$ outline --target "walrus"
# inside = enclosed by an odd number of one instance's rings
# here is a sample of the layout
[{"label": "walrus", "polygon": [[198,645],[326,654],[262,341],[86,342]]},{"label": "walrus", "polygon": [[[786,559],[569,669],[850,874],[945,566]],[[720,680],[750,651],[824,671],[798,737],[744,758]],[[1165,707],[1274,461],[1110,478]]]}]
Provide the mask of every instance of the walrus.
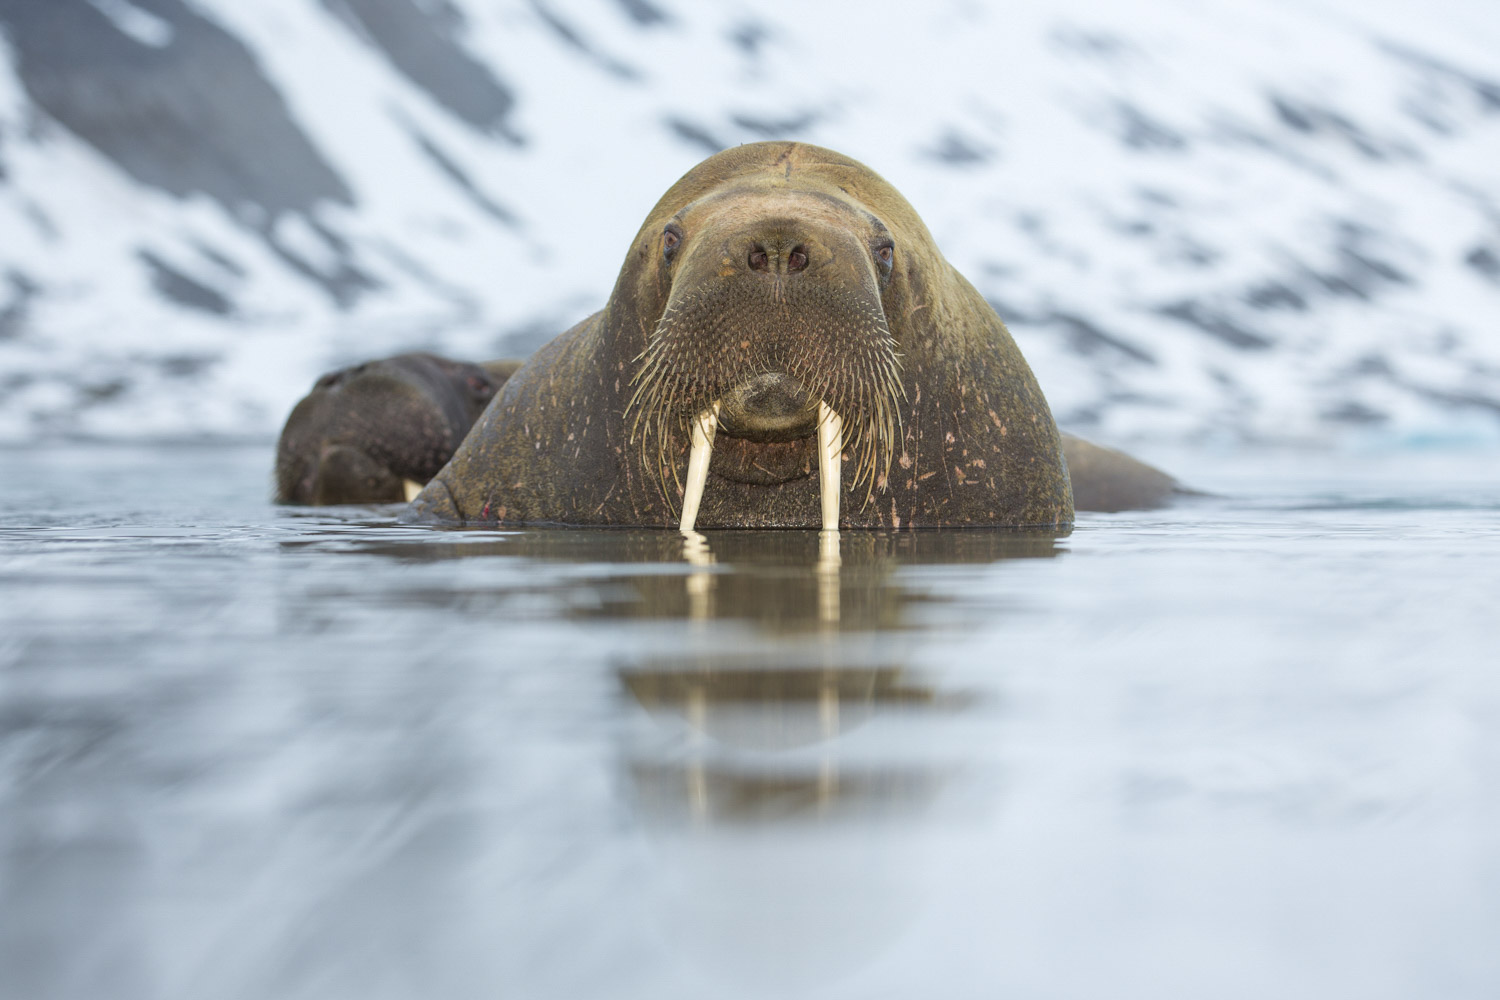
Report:
[{"label": "walrus", "polygon": [[409,501],[445,465],[505,380],[520,366],[519,360],[474,364],[422,353],[411,353],[364,363],[324,374],[290,413],[278,443],[275,471],[275,496],[278,503],[312,505]]},{"label": "walrus", "polygon": [[[800,143],[766,141],[725,150],[693,168],[668,190],[641,225],[606,306],[519,363],[448,363],[436,378],[386,370],[396,358],[319,387],[291,414],[278,451],[278,498],[290,503],[399,500],[398,487],[425,483],[402,520],[445,525],[567,524],[704,528],[898,528],[954,526],[1068,527],[1078,492],[1096,509],[1156,505],[1171,494],[1176,481],[1127,457],[1060,434],[1034,376],[995,310],[942,256],[916,212],[892,186],[862,164],[829,150]],[[467,433],[460,432],[463,391],[474,371],[483,372],[493,395]],[[434,402],[422,417],[414,402],[425,390]],[[457,445],[433,475],[444,439]],[[370,416],[380,398],[389,401],[388,417]]]}]

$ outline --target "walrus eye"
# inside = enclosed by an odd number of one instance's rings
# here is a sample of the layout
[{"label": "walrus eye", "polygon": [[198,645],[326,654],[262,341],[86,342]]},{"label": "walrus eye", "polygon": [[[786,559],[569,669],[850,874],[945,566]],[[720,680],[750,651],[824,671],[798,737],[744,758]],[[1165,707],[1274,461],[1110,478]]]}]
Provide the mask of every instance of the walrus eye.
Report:
[{"label": "walrus eye", "polygon": [[681,233],[674,224],[669,224],[662,234],[663,257],[669,260],[674,256],[681,242]]},{"label": "walrus eye", "polygon": [[879,247],[876,251],[877,258],[882,265],[889,267],[893,261],[893,245],[888,243]]}]

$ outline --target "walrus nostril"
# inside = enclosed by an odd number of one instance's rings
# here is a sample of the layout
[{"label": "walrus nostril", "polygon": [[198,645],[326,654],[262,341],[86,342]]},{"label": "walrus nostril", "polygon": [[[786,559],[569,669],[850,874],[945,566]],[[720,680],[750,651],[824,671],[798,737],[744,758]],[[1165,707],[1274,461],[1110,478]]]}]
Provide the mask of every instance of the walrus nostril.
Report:
[{"label": "walrus nostril", "polygon": [[808,257],[805,246],[799,245],[793,249],[788,257],[788,271],[797,272],[804,270],[807,266],[808,262]]},{"label": "walrus nostril", "polygon": [[757,244],[751,250],[748,256],[748,265],[752,270],[763,271],[769,270],[769,256],[765,248]]}]

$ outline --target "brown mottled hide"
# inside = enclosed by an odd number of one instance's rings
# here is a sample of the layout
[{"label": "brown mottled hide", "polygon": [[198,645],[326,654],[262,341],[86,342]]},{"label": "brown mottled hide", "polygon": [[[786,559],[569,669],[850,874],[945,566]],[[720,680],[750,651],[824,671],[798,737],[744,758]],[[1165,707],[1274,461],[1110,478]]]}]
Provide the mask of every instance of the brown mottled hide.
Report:
[{"label": "brown mottled hide", "polygon": [[516,362],[499,362],[483,366],[454,361],[425,354],[405,354],[325,374],[291,412],[279,441],[275,474],[277,503],[317,505],[403,501],[403,480],[425,483],[446,463],[505,378],[518,367]]},{"label": "brown mottled hide", "polygon": [[[762,371],[793,373],[802,381],[827,375],[825,389],[847,405],[846,425],[889,451],[865,466],[846,444],[842,527],[1002,525],[1057,527],[1072,523],[1073,504],[1057,429],[1032,373],[993,308],[942,257],[920,219],[896,190],[861,164],[821,148],[793,143],[758,143],[719,153],[688,173],[659,201],[634,240],[607,307],[542,348],[511,378],[446,466],[413,503],[408,519],[430,523],[548,523],[674,526],[680,501],[677,483],[689,449],[685,425],[695,407]],[[782,456],[770,483],[746,482],[712,466],[697,523],[699,527],[817,527],[821,525],[817,481],[797,474],[797,456]],[[655,356],[667,357],[674,382],[642,404],[636,396]],[[899,368],[894,392],[853,367],[878,365],[887,333]],[[893,410],[888,441],[876,434],[881,405]],[[874,492],[850,489],[861,470],[874,472]],[[740,451],[749,452],[789,444],[744,438]]]},{"label": "brown mottled hide", "polygon": [[[1065,432],[1060,437],[1070,476],[1076,510],[1108,512],[1159,508],[1188,493],[1172,476],[1127,455]],[[423,486],[430,477],[398,477],[369,458],[366,453],[377,448],[376,441],[392,436],[389,428],[360,421],[361,439],[347,444],[325,446],[315,489],[306,500],[282,501],[318,504],[395,502],[401,499],[401,478],[412,478]],[[720,473],[727,478],[753,482],[770,481],[774,476],[761,474],[765,451],[752,458],[732,438],[725,438],[715,450],[714,462],[724,465]],[[500,387],[524,362],[511,359],[478,363]],[[425,392],[420,401],[432,412],[415,423],[423,425],[441,417],[443,390]],[[785,442],[785,450],[800,463],[800,477],[811,476],[810,456],[798,441]],[[366,388],[372,391],[407,394],[414,384],[404,381]],[[448,461],[463,435],[458,435],[452,446],[427,465],[435,471]],[[466,370],[464,363],[438,359],[453,370]],[[380,412],[393,412],[383,403]],[[347,397],[332,405],[345,405]]]},{"label": "brown mottled hide", "polygon": [[1062,444],[1072,484],[1075,506],[1079,510],[1105,512],[1151,509],[1165,506],[1184,492],[1174,478],[1155,468],[1120,452],[1094,444],[1070,434],[1062,434]]}]

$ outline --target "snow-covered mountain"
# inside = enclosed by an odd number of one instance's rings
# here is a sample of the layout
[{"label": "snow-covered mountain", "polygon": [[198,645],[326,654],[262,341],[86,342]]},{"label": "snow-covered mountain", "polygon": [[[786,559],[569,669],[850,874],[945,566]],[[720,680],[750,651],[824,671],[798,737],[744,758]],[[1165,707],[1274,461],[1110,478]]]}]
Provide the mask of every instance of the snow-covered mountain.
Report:
[{"label": "snow-covered mountain", "polygon": [[700,158],[727,145],[766,138],[802,138],[856,156],[897,184],[923,215],[947,255],[1006,316],[1064,425],[1107,439],[1382,440],[1500,438],[1500,15],[1496,0],[1110,0],[1043,0],[760,4],[722,0],[0,0],[0,442],[75,435],[116,437],[269,436],[318,372],[349,360],[420,347],[476,358],[524,353],[603,303],[636,228],[662,190]]}]

